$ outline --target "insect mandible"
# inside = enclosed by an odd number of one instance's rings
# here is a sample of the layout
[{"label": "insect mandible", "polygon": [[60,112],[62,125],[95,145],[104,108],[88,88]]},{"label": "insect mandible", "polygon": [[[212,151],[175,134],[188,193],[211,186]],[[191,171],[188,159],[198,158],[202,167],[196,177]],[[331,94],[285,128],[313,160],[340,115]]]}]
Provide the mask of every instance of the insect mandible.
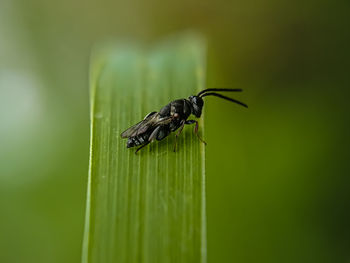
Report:
[{"label": "insect mandible", "polygon": [[176,150],[177,138],[183,130],[184,125],[195,124],[194,132],[201,142],[206,143],[198,134],[198,121],[194,120],[187,120],[192,113],[195,117],[200,118],[204,104],[203,98],[207,96],[215,96],[238,104],[245,107],[249,107],[246,104],[232,98],[230,98],[215,92],[239,92],[243,90],[239,89],[211,89],[207,89],[200,91],[197,95],[193,95],[186,99],[178,99],[173,101],[161,108],[159,112],[152,112],[146,115],[143,120],[124,131],[121,135],[122,138],[128,138],[127,144],[127,148],[138,146],[141,146],[134,152],[136,153],[144,147],[155,140],[161,141],[172,132],[178,130],[175,136],[174,151]]}]

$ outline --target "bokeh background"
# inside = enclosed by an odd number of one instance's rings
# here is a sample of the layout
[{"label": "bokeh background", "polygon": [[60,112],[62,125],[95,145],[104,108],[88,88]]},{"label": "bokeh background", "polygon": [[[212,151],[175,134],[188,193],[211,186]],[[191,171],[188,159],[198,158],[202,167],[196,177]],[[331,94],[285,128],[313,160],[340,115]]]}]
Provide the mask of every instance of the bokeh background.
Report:
[{"label": "bokeh background", "polygon": [[164,1],[158,0],[94,1],[0,0],[0,262],[80,262],[88,163],[89,135],[88,76],[89,56],[93,44],[109,38],[126,37],[150,44],[168,35],[187,30],[196,30],[208,38],[207,87],[234,87],[246,90],[236,97],[249,104],[248,110],[214,98],[208,98],[205,112],[207,151],[208,262],[350,262],[350,250],[349,107],[350,32],[349,27],[350,2],[345,0],[291,1],[279,0],[251,1],[206,1],[192,0]]}]

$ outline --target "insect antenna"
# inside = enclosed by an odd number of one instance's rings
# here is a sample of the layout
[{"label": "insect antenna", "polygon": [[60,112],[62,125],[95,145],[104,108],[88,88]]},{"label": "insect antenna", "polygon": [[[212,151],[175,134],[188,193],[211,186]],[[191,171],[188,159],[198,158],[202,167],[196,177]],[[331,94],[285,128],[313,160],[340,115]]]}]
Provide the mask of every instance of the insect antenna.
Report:
[{"label": "insect antenna", "polygon": [[233,89],[217,88],[208,88],[210,89],[206,89],[201,91],[197,94],[197,96],[201,96],[201,94],[211,91],[216,91],[231,92],[240,92],[243,90],[241,89]]},{"label": "insect antenna", "polygon": [[246,104],[239,101],[225,96],[214,92],[208,92],[210,93],[206,93],[200,97],[213,96],[214,96],[230,101],[236,103],[247,108],[249,107]]}]

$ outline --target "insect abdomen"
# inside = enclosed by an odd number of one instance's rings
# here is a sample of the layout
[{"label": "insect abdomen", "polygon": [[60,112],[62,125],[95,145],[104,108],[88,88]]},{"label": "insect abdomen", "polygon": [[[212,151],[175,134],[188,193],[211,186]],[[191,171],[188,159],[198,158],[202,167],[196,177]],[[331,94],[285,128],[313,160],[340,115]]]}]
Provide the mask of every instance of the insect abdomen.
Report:
[{"label": "insect abdomen", "polygon": [[149,134],[145,133],[143,134],[141,134],[137,136],[128,138],[127,144],[127,148],[129,148],[137,146],[142,145],[148,142],[148,140]]}]

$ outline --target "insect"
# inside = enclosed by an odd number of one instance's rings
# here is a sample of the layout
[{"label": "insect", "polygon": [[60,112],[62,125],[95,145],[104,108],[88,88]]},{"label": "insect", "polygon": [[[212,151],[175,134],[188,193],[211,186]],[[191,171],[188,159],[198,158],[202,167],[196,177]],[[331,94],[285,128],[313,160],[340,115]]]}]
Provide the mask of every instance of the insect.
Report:
[{"label": "insect", "polygon": [[194,132],[201,142],[206,143],[198,134],[198,121],[194,120],[187,120],[191,114],[198,118],[201,116],[204,103],[203,98],[207,96],[215,96],[238,104],[245,107],[249,107],[246,104],[232,98],[230,98],[215,92],[239,92],[243,90],[239,89],[221,89],[207,89],[200,91],[197,95],[193,95],[186,99],[180,99],[172,101],[168,104],[161,108],[159,112],[152,112],[146,115],[143,120],[124,131],[121,135],[122,138],[128,138],[127,144],[127,148],[138,146],[141,146],[134,152],[136,153],[144,147],[155,140],[161,141],[172,132],[178,130],[175,136],[174,151],[176,150],[177,139],[185,125],[195,124]]}]

